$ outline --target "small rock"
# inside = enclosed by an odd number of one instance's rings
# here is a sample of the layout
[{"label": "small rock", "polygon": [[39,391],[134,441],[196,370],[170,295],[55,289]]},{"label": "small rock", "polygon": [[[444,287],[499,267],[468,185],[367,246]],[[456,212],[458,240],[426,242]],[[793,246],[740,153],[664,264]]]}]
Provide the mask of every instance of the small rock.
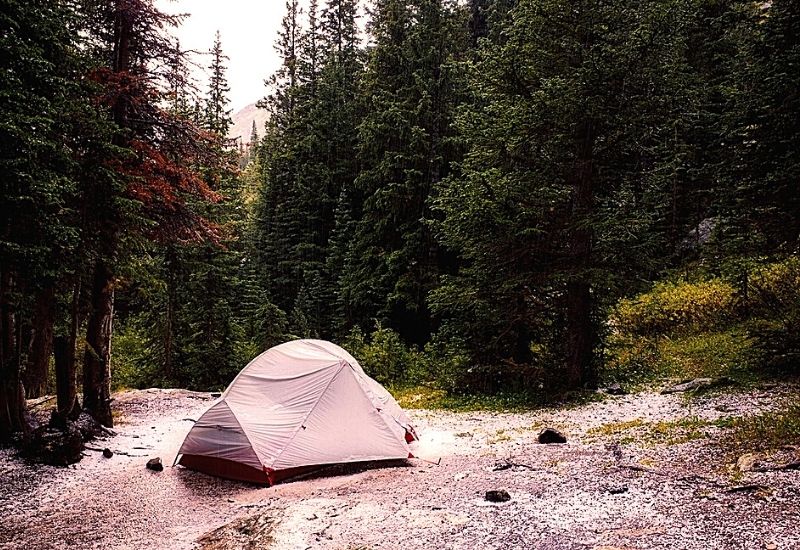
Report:
[{"label": "small rock", "polygon": [[163,465],[159,456],[155,458],[151,459],[146,463],[146,468],[158,472],[163,471]]},{"label": "small rock", "polygon": [[560,432],[552,428],[544,428],[538,436],[538,442],[543,444],[562,443],[566,443],[567,441],[566,437]]},{"label": "small rock", "polygon": [[624,493],[628,492],[628,487],[626,486],[620,486],[616,487],[608,488],[608,492],[613,495],[623,494]]},{"label": "small rock", "polygon": [[609,395],[626,395],[627,392],[623,389],[619,383],[614,383],[604,389],[605,393]]},{"label": "small rock", "polygon": [[114,453],[109,449],[108,448],[104,448],[102,452],[103,456],[107,459],[112,457]]},{"label": "small rock", "polygon": [[508,502],[511,498],[510,494],[504,490],[491,490],[486,492],[485,496],[485,500],[492,502]]},{"label": "small rock", "polygon": [[744,472],[752,471],[758,464],[762,458],[760,454],[754,453],[746,453],[738,458],[736,465],[739,471]]},{"label": "small rock", "polygon": [[770,543],[765,545],[765,549],[768,550],[777,550],[777,545],[774,543]]}]

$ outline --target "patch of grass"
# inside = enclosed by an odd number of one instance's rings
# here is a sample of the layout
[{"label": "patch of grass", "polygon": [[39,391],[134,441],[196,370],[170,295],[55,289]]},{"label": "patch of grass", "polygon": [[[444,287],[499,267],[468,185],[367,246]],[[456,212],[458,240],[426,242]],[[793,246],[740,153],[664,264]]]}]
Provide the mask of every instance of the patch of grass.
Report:
[{"label": "patch of grass", "polygon": [[481,411],[510,412],[530,410],[556,405],[563,407],[576,406],[586,403],[603,400],[608,396],[591,391],[571,392],[567,394],[548,396],[540,392],[510,392],[494,394],[452,394],[444,390],[423,386],[395,386],[387,388],[403,408],[411,408],[437,410],[447,410],[463,412],[472,411]]},{"label": "patch of grass", "polygon": [[726,447],[733,451],[738,452],[750,451],[765,452],[777,449],[787,445],[800,445],[800,405],[796,401],[780,410],[761,414],[733,419],[732,424],[732,429],[725,441]]},{"label": "patch of grass", "polygon": [[631,429],[641,427],[645,425],[645,423],[642,419],[638,418],[630,421],[628,421],[604,424],[604,425],[589,429],[586,434],[593,435],[602,435],[607,436],[618,435]]},{"label": "patch of grass", "polygon": [[508,441],[512,439],[512,437],[505,429],[497,430],[495,434],[487,439],[487,443],[491,444],[495,444],[504,441]]},{"label": "patch of grass", "polygon": [[620,443],[627,444],[636,443],[642,445],[676,445],[686,443],[694,440],[706,438],[709,427],[730,427],[733,420],[726,418],[710,421],[694,416],[681,418],[673,421],[645,422],[641,419],[607,424],[593,428],[587,431],[587,435],[593,436],[620,436]]}]

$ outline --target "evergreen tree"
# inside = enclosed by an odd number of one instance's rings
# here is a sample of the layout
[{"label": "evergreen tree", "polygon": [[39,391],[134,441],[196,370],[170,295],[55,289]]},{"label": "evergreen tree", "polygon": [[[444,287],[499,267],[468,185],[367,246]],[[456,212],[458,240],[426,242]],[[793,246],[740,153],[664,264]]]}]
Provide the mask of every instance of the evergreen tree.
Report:
[{"label": "evergreen tree", "polygon": [[88,6],[86,35],[93,48],[87,48],[98,65],[92,76],[102,90],[99,98],[116,130],[106,154],[98,156],[85,167],[82,185],[82,206],[87,212],[83,245],[88,250],[92,268],[83,373],[84,408],[105,425],[111,425],[110,397],[111,339],[115,285],[118,272],[133,242],[189,240],[205,237],[214,238],[215,230],[192,207],[194,196],[203,202],[217,197],[196,171],[198,166],[215,165],[217,149],[209,147],[208,139],[186,120],[171,115],[161,107],[168,100],[172,86],[162,78],[175,62],[175,48],[163,30],[177,23],[177,19],[157,11],[150,0],[118,0],[111,3]]},{"label": "evergreen tree", "polygon": [[209,52],[211,56],[211,65],[209,66],[210,76],[206,106],[206,128],[221,138],[226,139],[232,122],[230,117],[231,111],[228,107],[229,102],[227,96],[230,90],[225,73],[225,62],[229,58],[223,54],[220,34],[217,30],[212,47]]},{"label": "evergreen tree", "polygon": [[767,4],[759,5],[747,4],[752,23],[752,32],[740,58],[742,70],[736,75],[739,91],[739,119],[735,129],[739,152],[727,196],[731,197],[724,212],[731,239],[737,243],[737,251],[755,255],[774,252],[796,253],[800,235],[800,194],[798,190],[800,171],[800,97],[797,92],[800,85],[800,37],[797,30],[800,23],[800,5],[790,0],[777,0]]},{"label": "evergreen tree", "polygon": [[672,2],[641,3],[620,1],[608,3],[547,1],[521,1],[509,11],[509,24],[499,35],[500,42],[484,43],[471,75],[473,96],[459,121],[469,152],[458,173],[441,186],[437,205],[446,217],[440,227],[442,241],[460,254],[464,266],[432,296],[434,307],[468,339],[475,360],[485,364],[538,362],[559,368],[558,381],[573,388],[593,379],[594,351],[599,342],[598,313],[630,279],[654,269],[648,263],[664,239],[658,227],[664,184],[659,171],[665,159],[655,154],[666,133],[677,78],[674,57],[683,36],[684,11]]},{"label": "evergreen tree", "polygon": [[356,322],[367,330],[377,318],[382,325],[394,328],[413,343],[424,343],[431,328],[426,301],[427,293],[435,286],[438,274],[439,251],[424,220],[430,217],[427,202],[433,186],[447,175],[450,161],[457,157],[450,144],[452,115],[457,99],[452,71],[447,62],[464,49],[466,39],[461,10],[454,5],[432,0],[412,2],[382,0],[376,3],[370,27],[373,43],[365,75],[365,95],[371,99],[365,117],[359,128],[359,161],[362,168],[356,180],[354,212],[357,222],[341,291]]},{"label": "evergreen tree", "polygon": [[85,81],[81,82],[82,62],[77,55],[77,14],[66,3],[41,1],[27,2],[6,1],[0,16],[0,87],[4,98],[0,105],[0,262],[0,442],[7,442],[13,433],[25,430],[24,413],[23,368],[29,343],[24,341],[29,327],[32,332],[28,368],[35,371],[35,379],[40,382],[49,357],[55,313],[54,294],[69,276],[70,258],[77,247],[79,216],[71,207],[77,192],[77,157],[83,129],[98,130],[101,126],[88,101],[89,90]]},{"label": "evergreen tree", "polygon": [[275,48],[282,59],[281,68],[266,81],[271,93],[257,104],[269,112],[269,117],[260,149],[262,153],[260,160],[262,181],[254,209],[253,259],[260,269],[261,285],[281,310],[288,311],[291,307],[298,288],[299,275],[294,268],[292,238],[303,215],[293,206],[291,193],[294,187],[296,172],[293,162],[293,145],[296,141],[295,130],[296,106],[299,89],[298,58],[300,51],[300,9],[297,0],[289,0],[286,4],[286,12]]}]

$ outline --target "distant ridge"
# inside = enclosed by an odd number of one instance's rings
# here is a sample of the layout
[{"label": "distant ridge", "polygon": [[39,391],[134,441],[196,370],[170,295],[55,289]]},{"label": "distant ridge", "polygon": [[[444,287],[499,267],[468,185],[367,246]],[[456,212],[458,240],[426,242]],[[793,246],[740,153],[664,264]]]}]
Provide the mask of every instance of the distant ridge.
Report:
[{"label": "distant ridge", "polygon": [[250,140],[253,122],[255,122],[259,137],[264,135],[264,126],[269,117],[267,111],[262,109],[257,108],[255,102],[232,114],[233,124],[229,130],[228,137],[232,139],[240,139],[242,144],[246,145]]}]

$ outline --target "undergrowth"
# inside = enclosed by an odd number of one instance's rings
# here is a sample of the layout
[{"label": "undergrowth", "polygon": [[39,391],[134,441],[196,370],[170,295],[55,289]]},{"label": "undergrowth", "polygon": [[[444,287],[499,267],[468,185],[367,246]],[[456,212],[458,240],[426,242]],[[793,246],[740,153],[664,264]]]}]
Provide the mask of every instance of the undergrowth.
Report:
[{"label": "undergrowth", "polygon": [[633,390],[669,379],[715,378],[726,377],[746,387],[755,382],[795,371],[800,359],[800,263],[797,258],[789,258],[784,261],[759,265],[725,276],[710,277],[704,280],[674,280],[657,283],[647,292],[620,301],[609,313],[601,377],[628,385]]}]

